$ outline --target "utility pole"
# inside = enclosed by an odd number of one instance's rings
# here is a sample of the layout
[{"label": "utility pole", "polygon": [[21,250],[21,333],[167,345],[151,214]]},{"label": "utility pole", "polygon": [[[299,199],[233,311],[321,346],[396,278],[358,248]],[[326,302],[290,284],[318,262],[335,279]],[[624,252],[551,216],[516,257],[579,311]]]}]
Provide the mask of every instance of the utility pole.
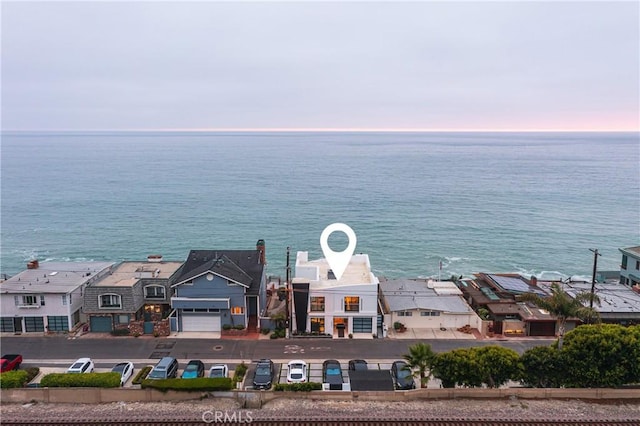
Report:
[{"label": "utility pole", "polygon": [[[600,257],[600,254],[597,249],[589,249],[590,251],[594,253],[594,257],[593,268],[591,288],[590,303],[590,309],[593,309],[593,305],[595,290],[596,277],[597,269],[597,260],[599,255]],[[589,319],[589,324],[591,324],[592,316],[590,312]]]},{"label": "utility pole", "polygon": [[286,280],[285,284],[286,288],[286,320],[288,335],[289,339],[291,337],[292,323],[291,325],[292,319],[292,301],[289,300],[292,296],[292,291],[289,290],[293,288],[292,287],[290,281],[291,277],[290,270],[291,272],[290,263],[290,248],[288,245],[286,255]]}]

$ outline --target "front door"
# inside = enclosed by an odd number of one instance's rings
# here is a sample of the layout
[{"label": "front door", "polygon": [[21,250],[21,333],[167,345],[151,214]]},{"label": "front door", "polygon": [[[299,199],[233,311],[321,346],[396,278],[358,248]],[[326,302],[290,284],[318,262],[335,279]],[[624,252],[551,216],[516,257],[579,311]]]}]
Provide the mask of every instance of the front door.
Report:
[{"label": "front door", "polygon": [[17,333],[21,333],[22,331],[22,317],[15,317],[14,320],[14,332]]},{"label": "front door", "polygon": [[337,333],[338,337],[344,338],[345,336],[345,332],[348,328],[348,318],[336,317],[338,318],[334,318],[334,333]]}]

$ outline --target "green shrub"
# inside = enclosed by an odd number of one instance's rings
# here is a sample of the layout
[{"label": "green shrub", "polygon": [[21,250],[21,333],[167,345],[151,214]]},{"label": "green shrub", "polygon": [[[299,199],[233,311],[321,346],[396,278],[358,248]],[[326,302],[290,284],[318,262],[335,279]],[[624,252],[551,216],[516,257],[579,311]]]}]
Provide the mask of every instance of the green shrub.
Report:
[{"label": "green shrub", "polygon": [[116,329],[111,331],[111,335],[116,336],[128,336],[130,333],[129,329]]},{"label": "green shrub", "polygon": [[236,367],[234,373],[233,379],[234,383],[238,383],[242,382],[246,373],[248,369],[247,365],[243,362],[237,366]]},{"label": "green shrub", "polygon": [[153,388],[165,392],[169,390],[182,391],[227,391],[233,388],[232,378],[213,378],[201,377],[203,378],[185,379],[180,379],[176,378],[156,380],[147,379],[142,382],[142,388]]},{"label": "green shrub", "polygon": [[28,382],[28,375],[27,371],[23,370],[14,370],[0,374],[0,388],[4,389],[11,388],[17,388],[24,387]]},{"label": "green shrub", "polygon": [[147,376],[152,369],[154,367],[150,366],[144,366],[146,367],[142,368],[134,378],[132,382],[132,383],[137,385],[142,383],[142,382]]},{"label": "green shrub", "polygon": [[273,390],[278,391],[307,392],[317,390],[322,390],[322,383],[310,382],[305,383],[287,383],[285,384],[281,383],[275,384]]},{"label": "green shrub", "polygon": [[40,386],[43,387],[88,387],[111,388],[120,386],[121,374],[114,372],[108,372],[106,373],[54,373],[46,375],[41,379]]}]

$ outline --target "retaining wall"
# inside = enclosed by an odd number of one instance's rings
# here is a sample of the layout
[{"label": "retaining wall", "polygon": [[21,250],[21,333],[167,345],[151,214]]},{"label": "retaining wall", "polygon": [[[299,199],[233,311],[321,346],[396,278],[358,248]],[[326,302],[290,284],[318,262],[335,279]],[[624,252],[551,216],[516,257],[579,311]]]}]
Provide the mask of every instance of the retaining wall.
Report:
[{"label": "retaining wall", "polygon": [[568,399],[607,400],[640,400],[640,389],[618,389],[600,388],[596,389],[518,388],[488,389],[477,388],[435,389],[420,389],[408,391],[355,391],[351,392],[331,391],[297,392],[235,391],[225,392],[184,392],[170,391],[163,393],[155,389],[89,388],[22,388],[18,389],[3,389],[0,395],[0,402],[5,403],[23,403],[33,401],[49,403],[82,403],[89,404],[119,402],[151,402],[196,400],[208,394],[216,398],[229,398],[237,400],[240,406],[247,408],[260,408],[264,403],[280,398],[292,399],[388,401],[411,401],[415,400],[471,398],[500,399],[514,397],[525,399]]}]

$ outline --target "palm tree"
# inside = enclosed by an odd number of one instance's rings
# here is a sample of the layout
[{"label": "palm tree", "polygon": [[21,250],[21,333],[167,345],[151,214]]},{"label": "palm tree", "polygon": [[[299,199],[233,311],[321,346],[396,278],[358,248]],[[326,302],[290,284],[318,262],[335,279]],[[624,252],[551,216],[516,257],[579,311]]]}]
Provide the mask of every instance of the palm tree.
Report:
[{"label": "palm tree", "polygon": [[533,293],[527,293],[520,296],[520,300],[530,302],[538,307],[547,311],[552,315],[556,317],[559,322],[558,333],[558,349],[562,349],[564,335],[566,324],[568,318],[578,318],[584,321],[592,322],[594,321],[599,322],[600,316],[596,309],[584,305],[592,301],[599,305],[600,301],[598,296],[589,292],[582,292],[577,294],[575,298],[572,298],[561,288],[559,283],[553,283],[551,287],[551,295],[542,297]]},{"label": "palm tree", "polygon": [[[407,361],[407,368],[415,371],[414,375],[419,375],[420,379],[421,387],[426,387],[431,371],[432,364],[435,357],[435,353],[432,350],[430,345],[422,343],[418,343],[409,347],[409,353],[402,356]],[[429,375],[427,377],[427,371],[429,371]]]}]

